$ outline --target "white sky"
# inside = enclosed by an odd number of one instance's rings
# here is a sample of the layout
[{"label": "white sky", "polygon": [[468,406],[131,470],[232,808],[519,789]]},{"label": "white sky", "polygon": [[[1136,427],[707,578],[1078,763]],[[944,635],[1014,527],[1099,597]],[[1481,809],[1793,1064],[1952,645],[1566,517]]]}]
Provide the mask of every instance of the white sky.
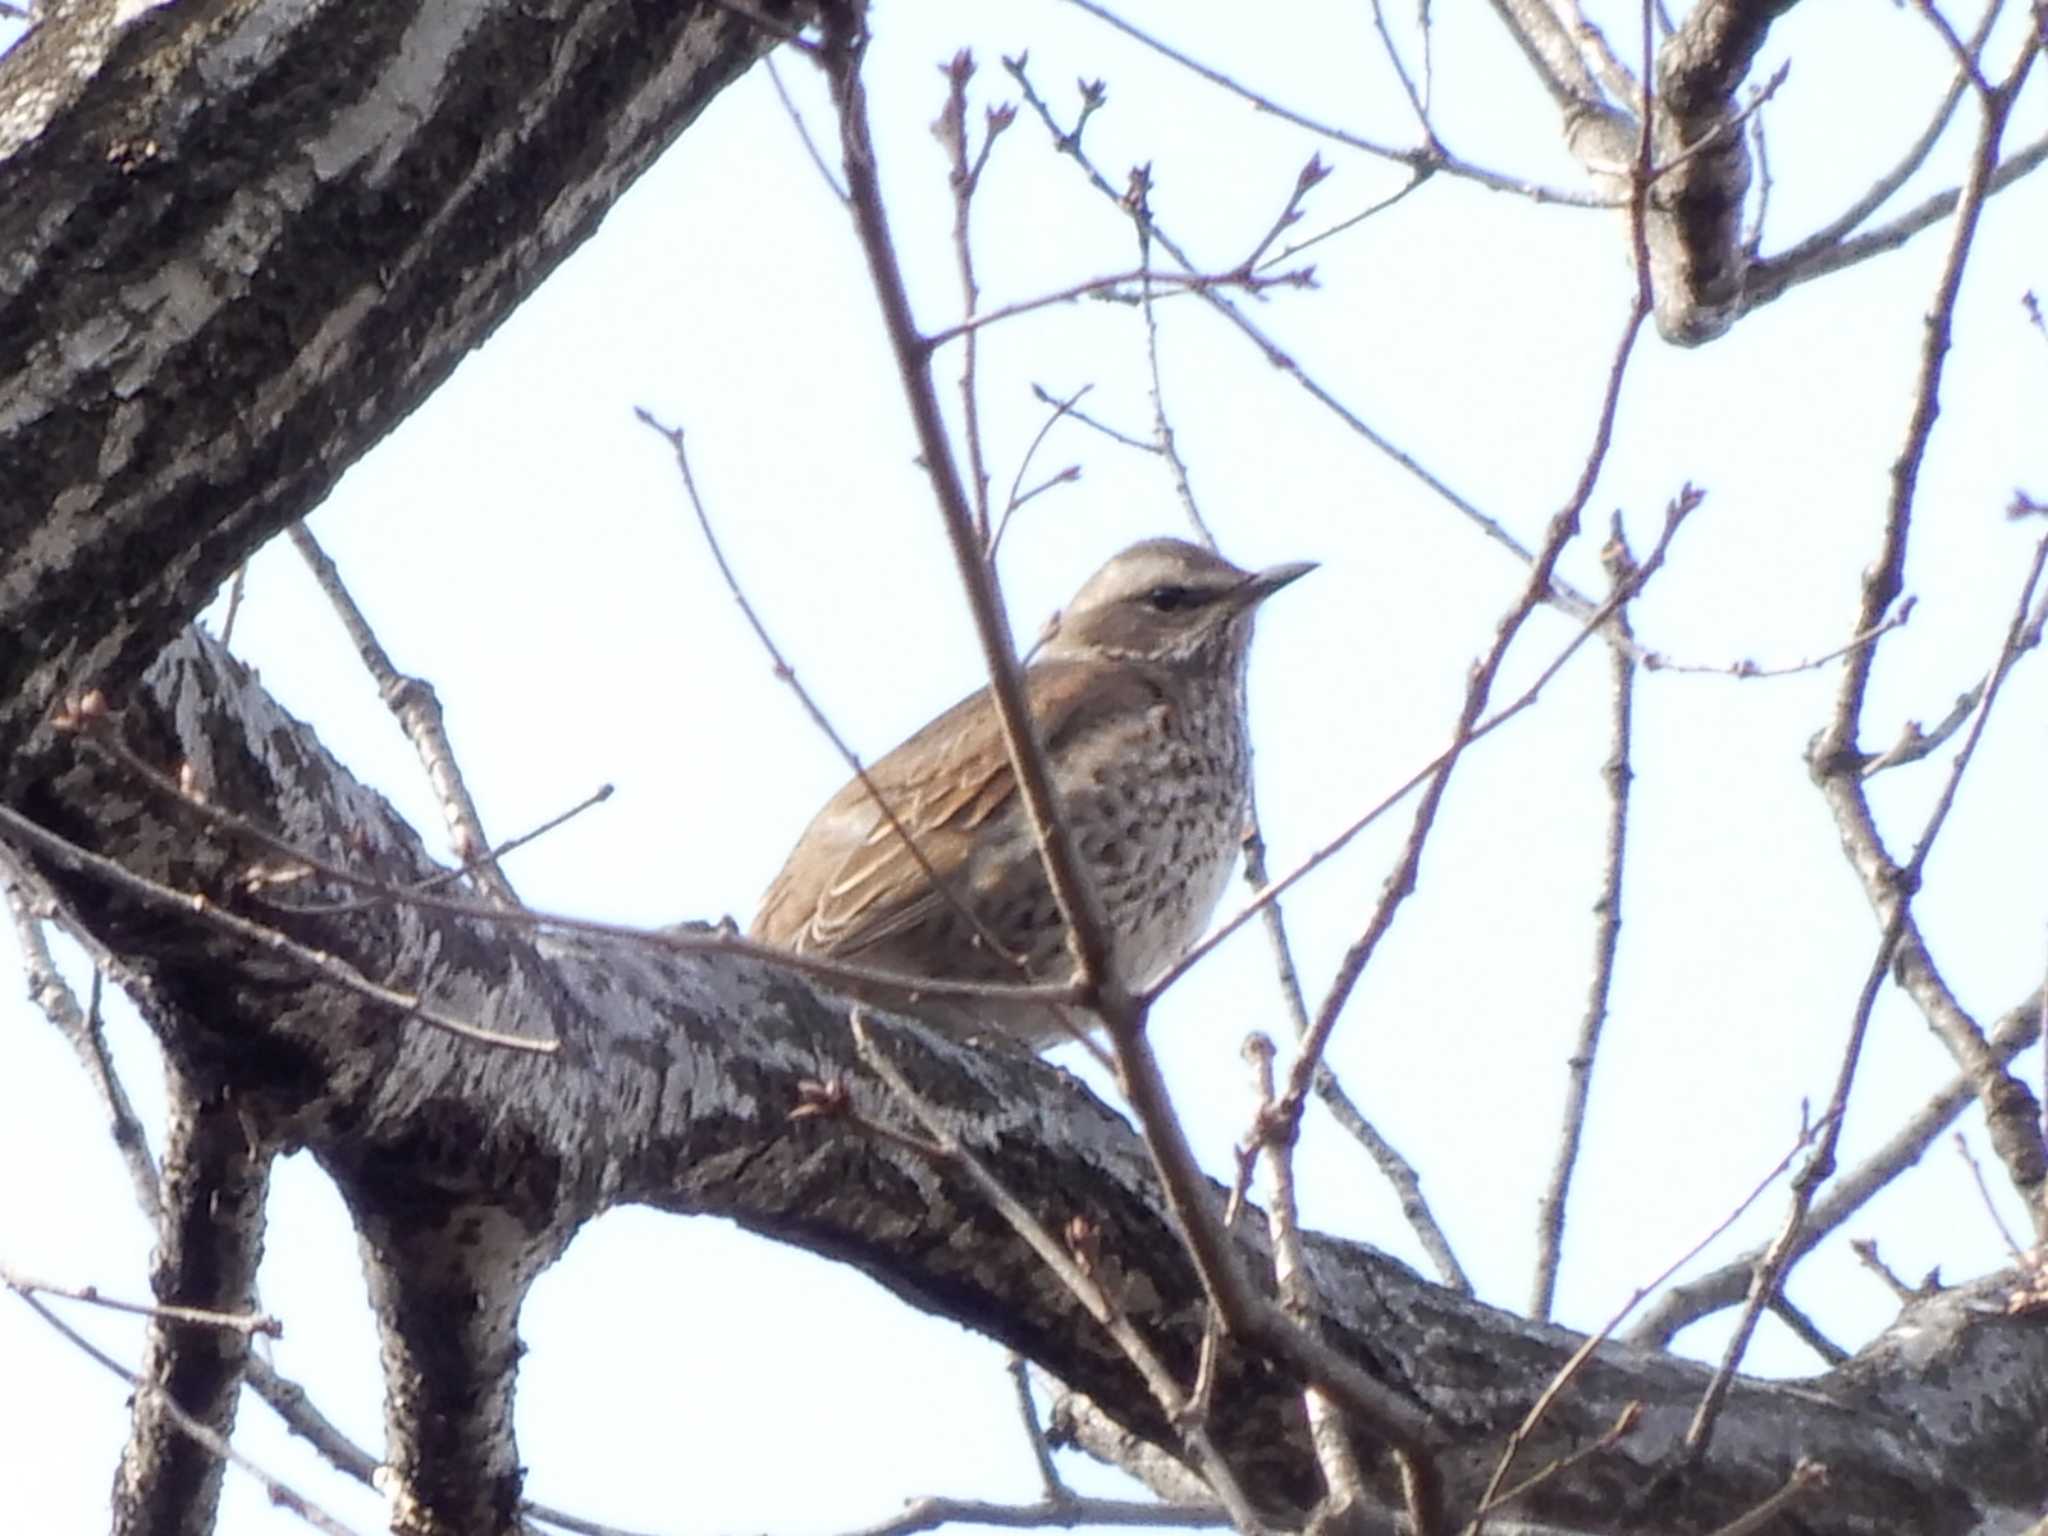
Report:
[{"label": "white sky", "polygon": [[[844,771],[749,637],[692,524],[665,446],[632,419],[635,405],[687,426],[699,484],[750,596],[840,730],[872,757],[978,683],[976,655],[850,232],[758,70],[723,95],[576,257],[340,488],[312,521],[401,667],[432,678],[492,835],[509,837],[612,781],[615,799],[516,858],[510,873],[536,906],[643,923],[750,912],[789,844]],[[1799,755],[1832,703],[1834,669],[1774,682],[1650,675],[1640,683],[1624,946],[1560,1287],[1560,1319],[1591,1327],[1720,1217],[1790,1143],[1804,1102],[1823,1102],[1876,930]],[[518,1411],[530,1494],[594,1518],[676,1533],[835,1531],[931,1491],[1028,1498],[1035,1484],[994,1347],[905,1310],[858,1276],[705,1222],[625,1210],[592,1227],[532,1295]],[[1604,811],[1608,663],[1595,646],[1459,771],[1415,896],[1358,993],[1332,1058],[1354,1094],[1412,1161],[1484,1297],[1523,1306],[1568,1052],[1585,1000]],[[1193,300],[1164,306],[1168,402],[1209,521],[1241,564],[1313,557],[1325,567],[1267,610],[1252,672],[1262,796],[1275,869],[1291,864],[1441,749],[1466,673],[1523,573],[1414,479],[1351,435]],[[1635,617],[1644,642],[1688,662],[1795,661],[1841,644],[1880,520],[1945,230],[1797,293],[1693,353],[1644,342],[1571,575],[1592,586],[1608,511],[1620,507],[1641,553],[1682,483],[1709,493]],[[1353,409],[1532,544],[1577,476],[1631,284],[1611,217],[1526,203],[1445,178],[1313,254],[1321,288],[1253,304],[1258,318]],[[1159,221],[1218,269],[1261,235],[1311,152],[1333,165],[1302,232],[1340,220],[1399,184],[1385,168],[1200,88],[1067,8],[892,2],[879,10],[870,87],[902,255],[927,326],[955,316],[935,65],[970,44],[983,99],[1015,98],[998,57],[1029,49],[1032,77],[1070,119],[1077,76],[1109,82],[1088,146],[1110,175],[1153,161]],[[2048,343],[2022,319],[2020,293],[2048,288],[2048,181],[1993,203],[1963,305],[1908,573],[1919,611],[1885,646],[1867,716],[1874,743],[1942,713],[1991,661],[2037,530],[2002,518],[2015,484],[2048,494]],[[1778,26],[1755,77],[1796,61],[1767,116],[1774,183],[1767,251],[1831,217],[1909,142],[1947,75],[1942,46],[1909,10],[1811,0]],[[53,1030],[9,996],[0,1109],[0,1258],[26,1272],[142,1297],[149,1245],[93,1098]],[[2013,679],[1915,908],[1954,986],[1987,1023],[2039,981],[2044,959],[2043,673],[2036,658]],[[0,1486],[20,1530],[97,1529],[125,1427],[124,1391],[13,1302],[0,1309],[0,1396]],[[318,1170],[295,1158],[277,1174],[262,1290],[288,1331],[274,1358],[363,1444],[380,1440],[377,1356],[345,1215]],[[435,821],[415,763],[288,547],[255,559],[235,646],[342,757],[425,826]],[[1024,635],[1123,543],[1184,527],[1158,463],[1066,427],[1027,479],[1078,462],[1084,478],[1020,513],[1002,569]],[[1131,238],[1025,113],[999,146],[982,195],[978,260],[989,305],[1130,266]],[[1405,107],[1356,5],[1260,30],[1221,6],[1156,6],[1179,45],[1363,135],[1406,141]],[[991,330],[981,360],[990,461],[1000,491],[1044,416],[1029,391],[1094,385],[1088,408],[1138,434],[1149,426],[1138,316],[1088,303]],[[1204,964],[1156,1023],[1197,1149],[1220,1175],[1250,1107],[1237,1044],[1248,1027],[1285,1033],[1262,941],[1247,934]],[[1549,109],[1490,16],[1438,7],[1439,130],[1470,159],[1576,188]],[[1944,1147],[1854,1223],[1903,1275],[1979,1273],[2003,1253],[1955,1155]],[[1372,904],[1408,821],[1405,807],[1308,883],[1287,908],[1312,1006]],[[1852,1161],[1951,1072],[1915,1013],[1886,995],[1843,1146]],[[1323,1122],[1303,1147],[1305,1217],[1421,1262],[1388,1191]],[[1794,1276],[1791,1295],[1851,1346],[1885,1323],[1893,1303],[1836,1240]],[[365,1531],[381,1525],[377,1499],[323,1472],[248,1398],[242,1447]],[[1908,840],[1940,783],[1945,756],[1884,782],[1888,834]],[[158,1116],[153,1048],[125,1014],[113,1026],[131,1087]],[[224,1532],[296,1528],[233,1473]],[[1535,675],[1571,630],[1541,615],[1518,645],[1505,687]],[[1767,1323],[1753,1364],[1803,1374],[1814,1359]],[[1975,112],[1970,107],[1912,196],[1952,182]],[[1783,1214],[1774,1191],[1706,1263],[1761,1240]],[[140,1330],[94,1312],[75,1320],[131,1361]],[[787,58],[783,73],[829,142],[818,81]],[[2048,121],[2037,82],[2007,142],[2027,143]]]}]

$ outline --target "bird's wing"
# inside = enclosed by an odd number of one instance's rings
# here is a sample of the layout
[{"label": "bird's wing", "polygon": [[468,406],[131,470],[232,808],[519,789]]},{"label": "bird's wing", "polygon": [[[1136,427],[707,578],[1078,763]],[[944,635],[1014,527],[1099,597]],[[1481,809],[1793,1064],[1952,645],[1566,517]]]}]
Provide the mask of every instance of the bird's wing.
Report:
[{"label": "bird's wing", "polygon": [[[751,932],[759,940],[791,949],[855,959],[919,925],[950,905],[877,805],[867,786],[857,778],[840,790],[815,817],[765,898]],[[870,768],[867,777],[917,843],[934,874],[961,899],[968,897],[961,878],[980,831],[1015,797],[1015,783],[999,721],[984,691],[963,700]],[[1025,675],[1027,699],[1049,754],[1112,716],[1128,716],[1159,701],[1159,691],[1147,676],[1133,668],[1092,661],[1044,662]]]}]

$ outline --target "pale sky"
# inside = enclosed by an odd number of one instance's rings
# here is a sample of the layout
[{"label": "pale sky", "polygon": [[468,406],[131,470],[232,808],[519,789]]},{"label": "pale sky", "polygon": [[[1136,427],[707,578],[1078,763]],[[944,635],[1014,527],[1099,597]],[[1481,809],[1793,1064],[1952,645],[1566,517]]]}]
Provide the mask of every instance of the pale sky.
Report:
[{"label": "pale sky", "polygon": [[[686,426],[699,485],[747,593],[835,725],[870,758],[979,683],[978,660],[850,231],[759,69],[724,94],[570,261],[311,520],[400,667],[432,678],[491,835],[521,832],[610,781],[615,797],[509,864],[536,907],[651,924],[731,913],[742,921],[843,766],[772,673],[717,577],[662,444],[632,411]],[[1824,1101],[1876,931],[1800,753],[1825,720],[1838,674],[1828,667],[1779,681],[1655,674],[1640,680],[1624,941],[1559,1295],[1560,1320],[1590,1328],[1710,1227],[1792,1143],[1804,1103]],[[994,1346],[907,1310],[856,1274],[702,1221],[625,1210],[591,1228],[532,1293],[518,1407],[529,1494],[592,1518],[665,1533],[835,1532],[932,1491],[1028,1499],[1037,1486]],[[1331,1057],[1353,1094],[1413,1163],[1484,1298],[1523,1306],[1570,1046],[1585,1002],[1604,814],[1608,662],[1596,644],[1459,770],[1413,899],[1359,991]],[[1274,868],[1287,868],[1443,748],[1465,675],[1524,576],[1518,564],[1185,297],[1161,306],[1167,403],[1211,527],[1238,562],[1321,561],[1263,617],[1251,675],[1261,795]],[[1611,509],[1643,552],[1682,484],[1708,492],[1634,616],[1642,642],[1687,663],[1792,662],[1841,645],[1876,537],[1946,228],[1768,307],[1699,351],[1640,344],[1609,462],[1566,570],[1592,587]],[[1632,284],[1613,216],[1530,204],[1443,177],[1310,256],[1320,285],[1246,306],[1350,408],[1532,544],[1578,475]],[[1029,50],[1031,77],[1070,121],[1078,76],[1109,83],[1086,143],[1111,178],[1150,160],[1157,218],[1209,266],[1228,268],[1262,235],[1312,152],[1333,166],[1296,236],[1339,222],[1400,184],[1386,166],[1235,104],[1064,7],[891,0],[877,11],[870,91],[901,252],[926,326],[956,318],[935,66],[966,44],[983,64],[976,102],[1016,98],[999,56]],[[2020,294],[2048,288],[2048,183],[2037,178],[1991,205],[1966,292],[1909,568],[1914,621],[1886,642],[1867,712],[1873,743],[1942,714],[1994,656],[2038,529],[2002,516],[2016,484],[2048,495],[2048,342],[2023,319]],[[1811,0],[1778,25],[1753,80],[1796,60],[1766,115],[1774,186],[1764,249],[1781,249],[1847,204],[1909,141],[1946,79],[1945,51],[1909,10]],[[53,1029],[9,990],[0,1133],[0,1259],[26,1273],[142,1298],[149,1242],[87,1086]],[[1915,909],[1961,996],[1988,1023],[2039,982],[2044,963],[2043,668],[2036,657],[2010,683]],[[20,1530],[97,1530],[126,1426],[125,1391],[9,1298],[0,1309],[0,1394],[0,1486]],[[320,1173],[298,1158],[277,1171],[262,1293],[287,1330],[273,1354],[361,1444],[380,1443],[377,1353],[345,1214]],[[254,560],[234,646],[348,764],[443,842],[417,765],[288,546]],[[1001,570],[1023,636],[1119,546],[1186,527],[1160,464],[1070,424],[1054,431],[1026,483],[1073,462],[1083,475],[1018,514]],[[1141,436],[1151,425],[1138,312],[1087,302],[990,329],[980,359],[989,460],[1000,493],[1044,418],[1034,382]],[[1025,111],[995,151],[976,225],[988,306],[1131,266],[1131,236]],[[1249,29],[1239,6],[1151,6],[1180,46],[1360,134],[1406,142],[1410,125],[1361,6]],[[1252,1105],[1237,1045],[1248,1028],[1286,1033],[1263,941],[1248,931],[1202,965],[1155,1016],[1168,1069],[1204,1165],[1223,1177]],[[1469,159],[1578,189],[1550,110],[1492,17],[1444,6],[1436,46],[1439,131]],[[1853,1223],[1903,1276],[1978,1274],[2004,1250],[1946,1145]],[[1408,823],[1405,805],[1306,883],[1286,909],[1312,1008],[1370,909]],[[1911,1007],[1887,993],[1844,1138],[1852,1162],[1952,1072]],[[1388,1190],[1329,1125],[1312,1117],[1301,1160],[1305,1219],[1422,1263]],[[1836,1239],[1794,1275],[1791,1296],[1851,1348],[1889,1320],[1893,1300]],[[382,1527],[380,1501],[321,1468],[248,1396],[237,1444],[363,1531]],[[1888,834],[1907,843],[1943,778],[1945,754],[1882,785]],[[118,1058],[155,1127],[161,1090],[148,1034],[117,1010]],[[1549,662],[1573,627],[1541,614],[1514,651],[1502,698]],[[298,1528],[231,1472],[224,1533]],[[1706,1255],[1702,1269],[1766,1237],[1785,1211],[1780,1187]],[[1975,117],[1969,109],[1903,203],[1952,182]],[[1767,1323],[1752,1367],[1804,1375],[1816,1359]],[[140,1328],[75,1307],[72,1321],[132,1362]],[[820,82],[786,56],[782,74],[829,146]],[[2007,140],[2023,145],[2048,123],[2037,81]],[[1711,1355],[1723,1329],[1707,1324],[1682,1342]]]}]

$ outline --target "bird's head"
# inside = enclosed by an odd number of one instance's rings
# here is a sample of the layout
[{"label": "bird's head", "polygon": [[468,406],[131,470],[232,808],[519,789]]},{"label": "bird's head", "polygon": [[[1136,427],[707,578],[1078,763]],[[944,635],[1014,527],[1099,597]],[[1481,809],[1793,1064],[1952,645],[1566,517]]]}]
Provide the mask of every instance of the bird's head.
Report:
[{"label": "bird's head", "polygon": [[1295,562],[1250,573],[1194,544],[1162,537],[1134,545],[1117,554],[1086,582],[1061,616],[1041,655],[1048,659],[1116,658],[1173,664],[1244,653],[1249,641],[1252,614],[1263,600],[1316,567],[1310,562]]}]

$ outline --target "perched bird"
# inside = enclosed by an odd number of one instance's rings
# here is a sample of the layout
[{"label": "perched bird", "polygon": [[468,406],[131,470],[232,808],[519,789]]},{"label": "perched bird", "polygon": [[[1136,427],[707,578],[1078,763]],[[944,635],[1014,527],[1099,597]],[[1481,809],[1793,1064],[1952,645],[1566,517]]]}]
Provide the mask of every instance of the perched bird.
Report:
[{"label": "perched bird", "polygon": [[[1112,930],[1114,959],[1125,985],[1140,989],[1161,975],[1204,930],[1225,886],[1246,825],[1249,760],[1244,679],[1255,610],[1266,598],[1314,568],[1302,562],[1249,573],[1186,541],[1156,538],[1123,550],[1086,582],[1023,677],[1025,692],[1066,824]],[[1009,983],[1059,983],[1073,979],[1066,934],[1010,764],[995,703],[985,687],[941,715],[867,770],[869,779],[923,855],[922,866],[858,777],[839,791],[812,820],[765,897],[751,935],[773,946],[911,976]],[[1037,1048],[1068,1037],[1070,1026],[1051,1005],[966,997],[911,997],[875,994],[874,1002],[916,1015],[956,1035],[1000,1034]]]}]

